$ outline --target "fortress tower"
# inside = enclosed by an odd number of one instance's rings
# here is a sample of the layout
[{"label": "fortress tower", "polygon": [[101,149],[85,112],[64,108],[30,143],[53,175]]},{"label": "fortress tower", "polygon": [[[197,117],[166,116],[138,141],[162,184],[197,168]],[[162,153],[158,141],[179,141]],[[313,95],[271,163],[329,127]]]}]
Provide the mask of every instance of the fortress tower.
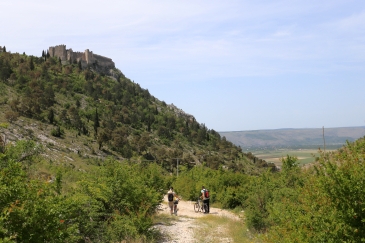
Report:
[{"label": "fortress tower", "polygon": [[66,46],[64,45],[57,45],[59,46],[51,47],[49,49],[49,53],[51,57],[57,56],[55,57],[60,57],[61,61],[65,61],[67,60],[66,51]]},{"label": "fortress tower", "polygon": [[70,48],[71,49],[66,49],[66,45],[57,45],[59,46],[49,47],[49,53],[51,57],[59,57],[63,63],[67,62],[68,61],[77,61],[77,62],[81,61],[82,67],[84,68],[90,65],[103,69],[110,69],[115,68],[115,65],[112,59],[103,56],[97,55],[87,49],[83,52],[75,52]]}]

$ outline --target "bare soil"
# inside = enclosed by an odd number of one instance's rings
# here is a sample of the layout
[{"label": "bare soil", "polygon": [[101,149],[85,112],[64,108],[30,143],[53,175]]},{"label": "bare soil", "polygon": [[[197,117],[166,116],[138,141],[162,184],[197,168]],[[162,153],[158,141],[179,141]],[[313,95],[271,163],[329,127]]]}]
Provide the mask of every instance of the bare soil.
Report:
[{"label": "bare soil", "polygon": [[[199,218],[205,217],[208,215],[201,212],[196,213],[194,210],[195,201],[188,201],[180,200],[178,206],[178,210],[177,215],[173,215],[173,219],[170,224],[159,223],[154,227],[159,230],[163,235],[163,239],[158,243],[195,243],[199,242],[194,239],[194,231],[198,231],[199,224],[195,221]],[[210,211],[209,215],[213,215],[219,217],[228,217],[234,220],[240,220],[240,218],[229,211],[216,208],[210,206]],[[161,205],[159,210],[159,214],[170,215],[170,209],[167,202],[167,197],[165,197],[164,201]],[[231,240],[223,237],[221,242],[234,242]]]}]

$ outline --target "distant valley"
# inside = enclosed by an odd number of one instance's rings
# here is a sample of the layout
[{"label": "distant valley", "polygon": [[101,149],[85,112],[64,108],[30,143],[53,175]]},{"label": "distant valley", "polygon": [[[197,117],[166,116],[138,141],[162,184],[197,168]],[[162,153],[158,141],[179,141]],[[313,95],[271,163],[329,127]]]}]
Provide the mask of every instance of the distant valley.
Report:
[{"label": "distant valley", "polygon": [[288,129],[260,130],[227,132],[220,132],[219,134],[236,145],[241,147],[244,152],[250,152],[257,157],[266,161],[274,163],[278,166],[281,166],[281,158],[288,155],[297,157],[300,164],[305,164],[314,162],[315,158],[319,156],[319,149],[324,150],[324,144],[326,147],[326,151],[338,149],[344,145],[347,141],[351,142],[365,136],[365,127],[342,127],[340,128],[324,128],[324,134],[322,128]]},{"label": "distant valley", "polygon": [[328,128],[324,128],[324,141],[323,139],[323,129],[321,128],[286,129],[260,130],[243,131],[219,132],[220,135],[245,150],[279,149],[280,148],[295,149],[299,148],[316,149],[324,147],[324,142],[327,148],[338,148],[345,144],[347,140],[351,142],[365,136],[365,126],[360,127],[350,127]]}]

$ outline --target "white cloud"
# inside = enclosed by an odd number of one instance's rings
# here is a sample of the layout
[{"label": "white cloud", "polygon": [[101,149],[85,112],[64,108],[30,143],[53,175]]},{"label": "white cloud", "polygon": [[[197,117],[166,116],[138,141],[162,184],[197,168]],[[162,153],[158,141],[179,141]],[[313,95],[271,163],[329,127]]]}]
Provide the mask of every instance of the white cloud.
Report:
[{"label": "white cloud", "polygon": [[[212,105],[217,108],[216,113],[225,114],[228,120],[219,121],[213,118],[211,124],[230,123],[234,120],[237,127],[245,117],[231,118],[224,107],[230,106],[233,114],[238,114],[244,103],[251,105],[251,100],[256,98],[263,90],[255,90],[255,94],[248,100],[242,99],[248,95],[235,87],[231,87],[232,83],[239,84],[248,80],[263,80],[268,83],[291,79],[304,81],[308,76],[311,84],[320,83],[324,80],[334,80],[359,81],[365,75],[365,2],[357,0],[312,0],[304,1],[282,0],[259,0],[255,1],[241,0],[224,1],[212,0],[195,1],[191,0],[178,1],[162,0],[151,1],[143,0],[128,1],[112,0],[101,1],[91,0],[68,0],[60,1],[48,0],[1,0],[0,5],[1,12],[0,19],[1,26],[0,45],[6,45],[8,50],[36,55],[40,55],[42,50],[52,45],[64,44],[76,51],[82,51],[87,48],[98,54],[110,57],[125,74],[145,88],[153,87],[168,99],[180,99],[192,106],[183,108],[188,112],[197,110],[202,122],[210,123],[202,118],[210,116],[200,104]],[[192,98],[191,91],[200,88],[205,91],[202,100],[186,101],[186,97]],[[281,94],[273,94],[269,100],[262,96],[262,105],[269,104]],[[211,98],[212,91],[212,81],[218,86]],[[169,98],[172,89],[177,86],[180,88]],[[252,113],[263,108],[252,106]],[[275,123],[279,127],[283,120],[279,118]],[[215,104],[218,95],[220,104]],[[310,112],[302,111],[309,117]],[[246,86],[242,86],[241,90],[247,90]],[[223,102],[229,99],[229,105]],[[218,130],[230,130],[220,127]],[[288,124],[281,127],[293,127]],[[196,91],[197,96],[203,91]],[[184,93],[185,85],[189,86]]]}]

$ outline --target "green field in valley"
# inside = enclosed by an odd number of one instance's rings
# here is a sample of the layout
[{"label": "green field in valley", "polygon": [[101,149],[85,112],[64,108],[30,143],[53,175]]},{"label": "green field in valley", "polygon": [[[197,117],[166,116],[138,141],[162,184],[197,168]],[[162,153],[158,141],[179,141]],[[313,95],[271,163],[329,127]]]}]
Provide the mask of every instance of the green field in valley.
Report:
[{"label": "green field in valley", "polygon": [[283,157],[285,157],[288,155],[297,157],[298,159],[299,164],[306,164],[311,163],[315,161],[315,157],[319,157],[319,150],[317,149],[278,149],[274,150],[257,150],[252,152],[255,156],[268,162],[270,162],[274,163],[278,166],[281,166],[281,160],[279,160]]},{"label": "green field in valley", "polygon": [[[320,153],[320,148],[323,152],[323,146],[316,147],[315,145],[310,146],[306,145],[298,146],[283,148],[244,148],[247,152],[251,152],[255,156],[266,161],[267,162],[271,162],[278,166],[281,166],[281,158],[288,155],[297,157],[300,165],[302,165],[314,162],[316,157],[319,157]],[[336,150],[342,147],[342,145],[327,145],[325,151],[327,152]]]}]

